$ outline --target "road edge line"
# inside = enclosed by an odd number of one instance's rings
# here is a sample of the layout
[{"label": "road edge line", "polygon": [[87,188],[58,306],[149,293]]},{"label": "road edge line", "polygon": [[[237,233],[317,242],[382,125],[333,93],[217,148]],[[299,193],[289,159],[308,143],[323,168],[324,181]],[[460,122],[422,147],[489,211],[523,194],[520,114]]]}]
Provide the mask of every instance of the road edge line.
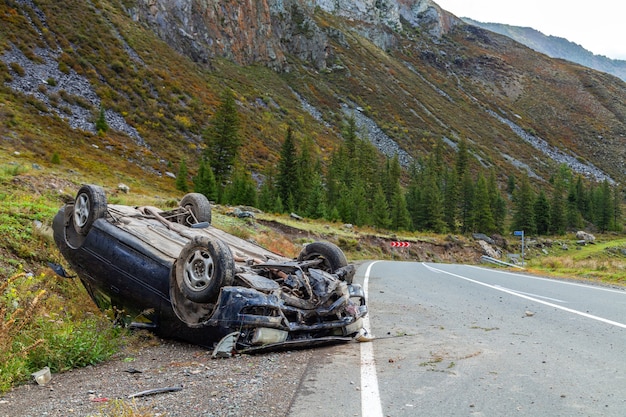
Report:
[{"label": "road edge line", "polygon": [[[383,416],[376,370],[373,342],[363,342],[360,344],[361,360],[361,408],[363,417],[381,417]],[[374,261],[368,265],[365,273],[363,287],[366,300],[369,300],[369,278],[372,266],[381,261]],[[364,319],[364,328],[371,332],[370,319],[371,311],[370,309]]]}]

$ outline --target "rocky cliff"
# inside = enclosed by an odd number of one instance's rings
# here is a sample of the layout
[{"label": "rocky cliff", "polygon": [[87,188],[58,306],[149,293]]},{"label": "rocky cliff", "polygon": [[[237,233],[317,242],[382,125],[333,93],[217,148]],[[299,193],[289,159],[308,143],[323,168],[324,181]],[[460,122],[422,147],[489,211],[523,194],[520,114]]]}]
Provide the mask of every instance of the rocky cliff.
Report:
[{"label": "rocky cliff", "polygon": [[191,57],[196,61],[208,64],[213,57],[225,57],[241,64],[261,63],[277,70],[288,70],[286,53],[311,63],[318,69],[326,68],[332,51],[327,38],[337,33],[330,28],[321,28],[316,22],[314,15],[317,10],[358,23],[357,30],[383,48],[393,43],[384,33],[388,31],[401,31],[406,26],[421,27],[435,37],[443,35],[461,21],[429,0],[361,0],[357,1],[339,0],[248,0],[236,2],[223,2],[215,0],[193,1],[169,0],[138,0],[128,11],[136,21],[146,24],[171,46]]}]

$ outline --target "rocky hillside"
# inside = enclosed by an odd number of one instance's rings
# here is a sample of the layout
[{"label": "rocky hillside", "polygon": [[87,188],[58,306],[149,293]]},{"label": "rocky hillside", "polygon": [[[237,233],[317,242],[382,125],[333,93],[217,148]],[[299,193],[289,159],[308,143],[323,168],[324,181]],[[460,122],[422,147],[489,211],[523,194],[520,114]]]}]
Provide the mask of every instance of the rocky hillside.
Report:
[{"label": "rocky hillside", "polygon": [[622,60],[616,60],[600,55],[596,55],[582,47],[582,46],[563,38],[544,34],[532,28],[514,26],[497,23],[487,23],[481,22],[468,18],[463,18],[464,22],[507,36],[537,51],[554,58],[560,58],[601,71],[614,75],[625,81],[626,81],[626,61]]},{"label": "rocky hillside", "polygon": [[[3,159],[18,152],[21,160],[48,166],[56,153],[62,173],[103,180],[102,173],[110,173],[112,181],[159,184],[171,188],[177,164],[185,159],[192,175],[204,144],[203,134],[225,88],[234,90],[242,121],[240,130],[247,141],[240,159],[255,173],[263,173],[276,159],[288,125],[293,127],[298,140],[310,139],[323,159],[340,141],[341,122],[353,115],[361,131],[386,155],[399,154],[405,166],[426,156],[439,139],[448,145],[442,157],[453,160],[460,139],[467,139],[476,167],[494,168],[503,184],[509,174],[529,174],[537,187],[547,187],[557,165],[564,163],[591,179],[623,182],[626,175],[626,84],[615,77],[540,54],[506,37],[462,22],[430,0],[364,0],[360,1],[280,0],[225,2],[185,2],[170,0],[93,0],[89,1],[9,0],[0,4],[0,137]],[[104,117],[108,130],[96,129],[98,117]]]}]

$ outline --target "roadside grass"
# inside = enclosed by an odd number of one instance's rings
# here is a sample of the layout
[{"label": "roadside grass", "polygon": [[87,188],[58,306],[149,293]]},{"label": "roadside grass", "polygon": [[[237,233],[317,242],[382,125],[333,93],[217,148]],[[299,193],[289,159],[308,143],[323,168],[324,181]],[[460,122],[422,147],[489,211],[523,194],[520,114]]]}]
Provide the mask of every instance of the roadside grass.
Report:
[{"label": "roadside grass", "polygon": [[589,280],[601,282],[607,284],[626,285],[626,238],[616,238],[612,236],[602,236],[596,243],[567,249],[558,249],[545,256],[539,256],[531,257],[527,262],[526,266],[531,271],[557,277]]},{"label": "roadside grass", "polygon": [[112,327],[110,322],[91,305],[84,290],[75,280],[62,279],[43,274],[35,276],[21,271],[0,283],[0,377],[0,393],[5,392],[15,385],[26,382],[30,379],[30,374],[47,366],[54,373],[98,363],[107,359],[118,350],[124,340],[125,330]]}]

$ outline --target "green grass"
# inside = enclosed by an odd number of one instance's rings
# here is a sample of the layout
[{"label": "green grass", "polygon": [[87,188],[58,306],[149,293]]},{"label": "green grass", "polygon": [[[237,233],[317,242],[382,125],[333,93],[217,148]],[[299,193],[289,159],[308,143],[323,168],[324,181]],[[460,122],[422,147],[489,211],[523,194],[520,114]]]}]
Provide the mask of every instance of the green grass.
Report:
[{"label": "green grass", "polygon": [[567,251],[562,247],[556,248],[547,255],[537,254],[529,259],[526,266],[530,271],[563,278],[580,279],[595,281],[607,284],[626,285],[626,238],[611,236],[599,236],[596,243],[582,246],[577,245],[574,236],[567,240]]}]

